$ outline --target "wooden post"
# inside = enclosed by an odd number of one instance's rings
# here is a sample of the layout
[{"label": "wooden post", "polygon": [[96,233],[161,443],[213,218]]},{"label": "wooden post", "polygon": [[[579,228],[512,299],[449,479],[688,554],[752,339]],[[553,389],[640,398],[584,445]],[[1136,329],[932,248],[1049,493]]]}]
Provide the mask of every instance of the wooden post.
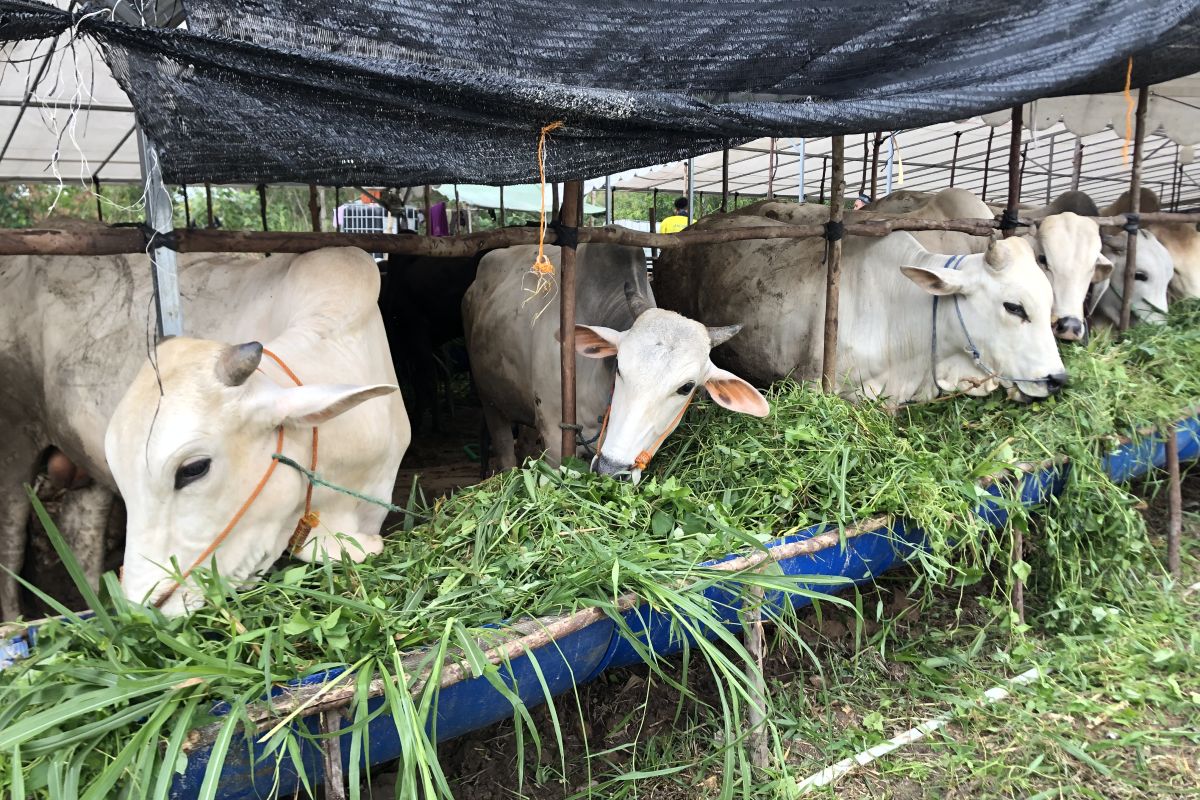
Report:
[{"label": "wooden post", "polygon": [[960,131],[955,133],[955,139],[952,158],[949,184],[950,188],[955,186],[957,162],[960,142],[963,133]]},{"label": "wooden post", "polygon": [[1046,190],[1046,198],[1045,202],[1048,206],[1052,199],[1052,186],[1054,165],[1055,149],[1055,135],[1052,135],[1049,144],[1049,149],[1047,165]]},{"label": "wooden post", "polygon": [[870,196],[872,201],[878,199],[877,193],[878,183],[878,168],[879,154],[882,141],[882,132],[876,132],[874,141],[871,162],[870,189]]},{"label": "wooden post", "polygon": [[1168,481],[1168,508],[1169,512],[1167,536],[1167,561],[1169,574],[1177,580],[1181,575],[1180,542],[1182,527],[1182,506],[1178,444],[1178,432],[1173,424],[1167,428],[1166,453],[1166,462]]},{"label": "wooden post", "polygon": [[[822,390],[829,393],[836,389],[837,370],[838,320],[842,240],[827,242],[827,271],[822,370]],[[841,224],[844,214],[844,136],[832,136],[832,151],[833,163],[831,193],[830,223]]]},{"label": "wooden post", "polygon": [[[102,192],[100,179],[95,174],[92,178],[93,190],[96,200],[97,217],[99,222],[104,222],[102,203]],[[185,196],[185,203],[186,201],[186,194]]]},{"label": "wooden post", "polygon": [[425,184],[423,190],[423,194],[425,221],[425,236],[432,236],[431,195],[431,185]]},{"label": "wooden post", "polygon": [[992,145],[995,132],[995,128],[993,126],[989,131],[987,150],[985,156],[983,183],[981,194],[981,200],[987,203],[987,194],[990,171],[990,161],[992,153]]},{"label": "wooden post", "polygon": [[[576,440],[576,374],[575,331],[576,291],[576,247],[560,246],[560,367],[562,414],[562,459],[575,456]],[[567,181],[564,186],[564,194],[560,217],[561,224],[566,227],[578,227],[581,217],[581,181]]]},{"label": "wooden post", "polygon": [[822,156],[822,168],[819,193],[819,203],[824,205],[825,197],[827,170],[829,163],[829,158],[826,156]]},{"label": "wooden post", "polygon": [[183,196],[183,202],[185,214],[185,229],[191,229],[191,224],[190,207],[187,188],[186,184],[182,184],[180,188]]},{"label": "wooden post", "polygon": [[334,186],[334,217],[335,231],[341,232],[342,226],[338,212],[341,206],[340,199],[340,186]]},{"label": "wooden post", "polygon": [[[342,763],[340,736],[332,736],[322,741],[324,768],[324,800],[346,800],[345,781]],[[334,708],[320,713],[322,732],[326,734],[338,733],[341,729],[343,714],[342,709]]]},{"label": "wooden post", "polygon": [[723,150],[722,165],[722,178],[721,211],[724,213],[728,211],[729,189],[729,151],[728,140],[726,140],[726,145]]},{"label": "wooden post", "polygon": [[205,183],[206,205],[206,212],[207,218],[206,227],[211,229],[215,227],[214,223],[213,204],[211,185],[207,182]]},{"label": "wooden post", "polygon": [[[1139,88],[1135,127],[1130,187],[1130,215],[1138,215],[1140,211],[1141,180],[1145,119],[1148,103],[1148,87]],[[1120,318],[1120,330],[1127,330],[1131,323],[1131,307],[1136,271],[1138,233],[1136,227],[1129,231]]]},{"label": "wooden post", "polygon": [[268,228],[268,217],[267,212],[268,208],[266,190],[266,184],[258,184],[257,189],[259,200],[261,222],[262,230],[267,232]]},{"label": "wooden post", "polygon": [[316,184],[309,184],[309,209],[310,213],[312,230],[318,233],[321,229],[321,225],[320,210]]},{"label": "wooden post", "polygon": [[458,186],[455,182],[454,187],[454,223],[450,230],[453,235],[461,235],[461,205]]},{"label": "wooden post", "polygon": [[[1005,215],[1011,220],[1015,220],[1020,199],[1020,193],[1023,162],[1021,152],[1023,105],[1013,106],[1012,113],[1009,151],[1008,176],[1008,191]],[[1017,231],[1014,227],[1002,228],[1002,236],[1006,238],[1012,235]]]},{"label": "wooden post", "polygon": [[[154,305],[157,312],[157,338],[183,335],[182,305],[177,272],[177,254],[175,250],[161,245],[155,235],[149,250]],[[145,202],[146,223],[156,234],[167,235],[174,231],[171,197],[163,182],[160,160],[157,155],[154,143],[140,126],[137,131],[137,140]]]},{"label": "wooden post", "polygon": [[1079,189],[1081,174],[1084,147],[1081,136],[1077,136],[1074,152],[1072,168],[1072,173],[1071,190],[1075,191]]},{"label": "wooden post", "polygon": [[552,188],[552,219],[560,219],[560,215],[561,209],[558,182],[554,182],[551,184]]},{"label": "wooden post", "polygon": [[500,186],[499,189],[499,222],[498,220],[499,227],[505,227],[506,221],[504,190],[504,186]]}]

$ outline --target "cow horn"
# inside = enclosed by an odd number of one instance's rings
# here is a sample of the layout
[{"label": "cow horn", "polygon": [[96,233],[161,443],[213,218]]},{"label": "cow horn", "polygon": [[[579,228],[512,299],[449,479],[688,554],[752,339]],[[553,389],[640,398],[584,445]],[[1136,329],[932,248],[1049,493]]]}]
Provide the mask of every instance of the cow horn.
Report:
[{"label": "cow horn", "polygon": [[624,286],[625,295],[631,311],[635,320],[643,313],[653,306],[634,288],[631,283],[627,281]]},{"label": "cow horn", "polygon": [[710,341],[710,347],[715,347],[720,345],[727,341],[739,332],[744,327],[740,324],[717,327],[706,327]]},{"label": "cow horn", "polygon": [[985,262],[993,271],[998,272],[1003,270],[1009,266],[1012,260],[1012,255],[1007,246],[1002,240],[992,240],[989,244],[985,256]]},{"label": "cow horn", "polygon": [[216,374],[218,379],[227,386],[234,387],[242,385],[259,366],[263,352],[263,346],[259,342],[253,341],[238,345],[227,347],[221,354],[216,365]]}]

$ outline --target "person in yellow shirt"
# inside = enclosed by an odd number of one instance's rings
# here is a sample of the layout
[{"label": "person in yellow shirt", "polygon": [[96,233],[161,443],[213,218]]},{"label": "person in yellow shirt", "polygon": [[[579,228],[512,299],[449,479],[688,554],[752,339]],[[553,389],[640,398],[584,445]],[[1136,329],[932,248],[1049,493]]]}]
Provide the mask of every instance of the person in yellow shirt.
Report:
[{"label": "person in yellow shirt", "polygon": [[678,197],[674,203],[675,209],[674,215],[667,217],[660,222],[658,232],[666,234],[676,233],[681,231],[688,227],[688,202],[686,197]]}]

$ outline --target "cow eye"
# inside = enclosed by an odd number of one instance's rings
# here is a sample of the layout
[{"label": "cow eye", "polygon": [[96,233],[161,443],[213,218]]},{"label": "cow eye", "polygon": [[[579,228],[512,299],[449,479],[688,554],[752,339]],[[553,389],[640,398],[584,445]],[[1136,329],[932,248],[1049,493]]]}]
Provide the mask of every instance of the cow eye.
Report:
[{"label": "cow eye", "polygon": [[1025,321],[1029,321],[1029,318],[1023,305],[1017,303],[1005,302],[1003,305],[1007,312]]},{"label": "cow eye", "polygon": [[178,490],[192,483],[206,475],[209,470],[211,463],[211,458],[200,458],[182,465],[176,470],[174,481],[174,488]]},{"label": "cow eye", "polygon": [[1148,274],[1144,271],[1139,270],[1135,272],[1135,280],[1140,281],[1148,281]]},{"label": "cow eye", "polygon": [[688,395],[694,390],[695,386],[694,382],[689,381],[681,386],[677,389],[677,394],[682,395]]},{"label": "cow eye", "polygon": [[1046,256],[1043,254],[1037,256],[1037,263],[1043,267],[1048,267],[1048,262]]}]

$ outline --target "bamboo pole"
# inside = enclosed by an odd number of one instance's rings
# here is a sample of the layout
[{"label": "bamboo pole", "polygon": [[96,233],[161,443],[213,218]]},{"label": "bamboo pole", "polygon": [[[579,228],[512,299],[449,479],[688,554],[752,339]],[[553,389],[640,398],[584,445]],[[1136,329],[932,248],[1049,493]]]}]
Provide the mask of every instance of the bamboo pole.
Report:
[{"label": "bamboo pole", "polygon": [[1127,215],[1128,220],[1131,225],[1129,229],[1119,326],[1122,331],[1128,330],[1131,323],[1131,306],[1136,272],[1138,233],[1138,216],[1140,211],[1141,179],[1145,121],[1149,97],[1149,88],[1144,86],[1139,89],[1136,114],[1130,186],[1130,209]]},{"label": "bamboo pole", "polygon": [[1178,432],[1174,424],[1168,427],[1166,441],[1166,462],[1168,482],[1168,513],[1167,546],[1167,562],[1169,575],[1177,579],[1181,577],[1180,541],[1182,530],[1182,507],[1180,465],[1178,446]]},{"label": "bamboo pole", "polygon": [[206,209],[207,218],[206,227],[210,229],[214,228],[214,223],[213,202],[211,184],[207,182],[205,183]]},{"label": "bamboo pole", "polygon": [[190,210],[190,206],[186,184],[182,184],[181,189],[185,214],[185,229],[190,229],[192,224]]},{"label": "bamboo pole", "polygon": [[324,766],[324,800],[347,800],[341,754],[341,739],[340,732],[342,728],[343,713],[340,707],[321,712],[321,732],[330,736],[322,741],[322,750]]},{"label": "bamboo pole", "polygon": [[981,200],[987,203],[987,195],[990,172],[990,164],[995,128],[990,127],[983,171],[983,184],[981,192]]},{"label": "bamboo pole", "polygon": [[[1012,108],[1008,169],[1008,189],[1005,215],[1011,222],[1017,218],[1017,210],[1019,205],[1022,173],[1024,161],[1021,157],[1021,143],[1023,131],[1023,106],[1017,105]],[[1015,233],[1015,227],[1001,227],[1001,235],[1007,238]]]},{"label": "bamboo pole", "polygon": [[[828,393],[833,392],[836,386],[837,370],[838,318],[840,295],[840,279],[842,242],[840,236],[828,241],[826,255],[827,266],[822,369],[822,390]],[[840,226],[844,215],[844,135],[832,137],[833,168],[831,192],[830,229]]]},{"label": "bamboo pole", "polygon": [[883,136],[881,132],[876,132],[872,150],[870,184],[870,197],[872,201],[878,199],[878,167],[879,155]]},{"label": "bamboo pole", "polygon": [[316,184],[309,184],[309,200],[308,204],[310,213],[312,230],[315,232],[321,232],[320,206],[318,197]]},{"label": "bamboo pole", "polygon": [[423,188],[423,196],[425,220],[425,234],[428,238],[432,236],[431,186],[427,184]]},{"label": "bamboo pole", "polygon": [[[562,415],[561,428],[561,446],[563,459],[575,456],[576,442],[576,364],[575,341],[576,281],[576,248],[571,246],[560,246],[560,368]],[[581,182],[569,181],[564,184],[564,195],[560,215],[560,223],[565,227],[578,229],[581,216]]]},{"label": "bamboo pole", "polygon": [[727,139],[722,156],[722,178],[721,201],[721,210],[723,214],[728,211],[729,191],[729,143]]},{"label": "bamboo pole", "polygon": [[263,231],[268,231],[268,208],[266,190],[266,184],[258,184],[257,191],[259,200],[261,224]]},{"label": "bamboo pole", "polygon": [[1082,136],[1077,136],[1075,146],[1073,158],[1071,188],[1072,191],[1077,191],[1079,188],[1081,176],[1084,147],[1082,140]]},{"label": "bamboo pole", "polygon": [[867,185],[867,171],[869,164],[869,133],[863,133],[863,159],[861,176],[859,184],[859,193],[865,192]]},{"label": "bamboo pole", "polygon": [[334,186],[334,227],[336,232],[341,232],[342,228],[341,220],[338,212],[341,206],[340,199],[340,186]]},{"label": "bamboo pole", "polygon": [[[96,200],[97,219],[101,222],[104,222],[102,203],[102,195],[101,182],[98,176],[92,176],[93,190]],[[185,204],[186,202],[186,194],[185,196]]]},{"label": "bamboo pole", "polygon": [[824,205],[825,199],[826,181],[829,162],[829,158],[826,156],[822,156],[822,168],[819,195],[819,203]]},{"label": "bamboo pole", "polygon": [[[1018,625],[1025,626],[1024,584],[1023,579],[1014,571],[1011,603],[1016,614]],[[1023,531],[1014,524],[1013,529],[1013,547],[1011,557],[1013,567],[1023,561]]]},{"label": "bamboo pole", "polygon": [[777,156],[776,145],[777,139],[771,136],[770,141],[768,157],[767,188],[766,195],[767,199],[774,199],[774,180],[776,169],[776,162]]},{"label": "bamboo pole", "polygon": [[764,671],[765,634],[762,615],[762,606],[764,602],[764,593],[761,586],[752,586],[749,591],[744,638],[746,650],[751,659],[744,669],[754,694],[749,705],[748,714],[749,731],[748,740],[752,764],[759,769],[766,769],[769,764],[769,753],[766,728],[767,692]]},{"label": "bamboo pole", "polygon": [[501,228],[505,227],[506,221],[505,199],[504,194],[504,186],[499,186],[499,221],[498,223]]},{"label": "bamboo pole", "polygon": [[949,185],[952,189],[955,185],[958,156],[959,149],[962,132],[960,131],[955,133],[955,139],[952,157]]}]

